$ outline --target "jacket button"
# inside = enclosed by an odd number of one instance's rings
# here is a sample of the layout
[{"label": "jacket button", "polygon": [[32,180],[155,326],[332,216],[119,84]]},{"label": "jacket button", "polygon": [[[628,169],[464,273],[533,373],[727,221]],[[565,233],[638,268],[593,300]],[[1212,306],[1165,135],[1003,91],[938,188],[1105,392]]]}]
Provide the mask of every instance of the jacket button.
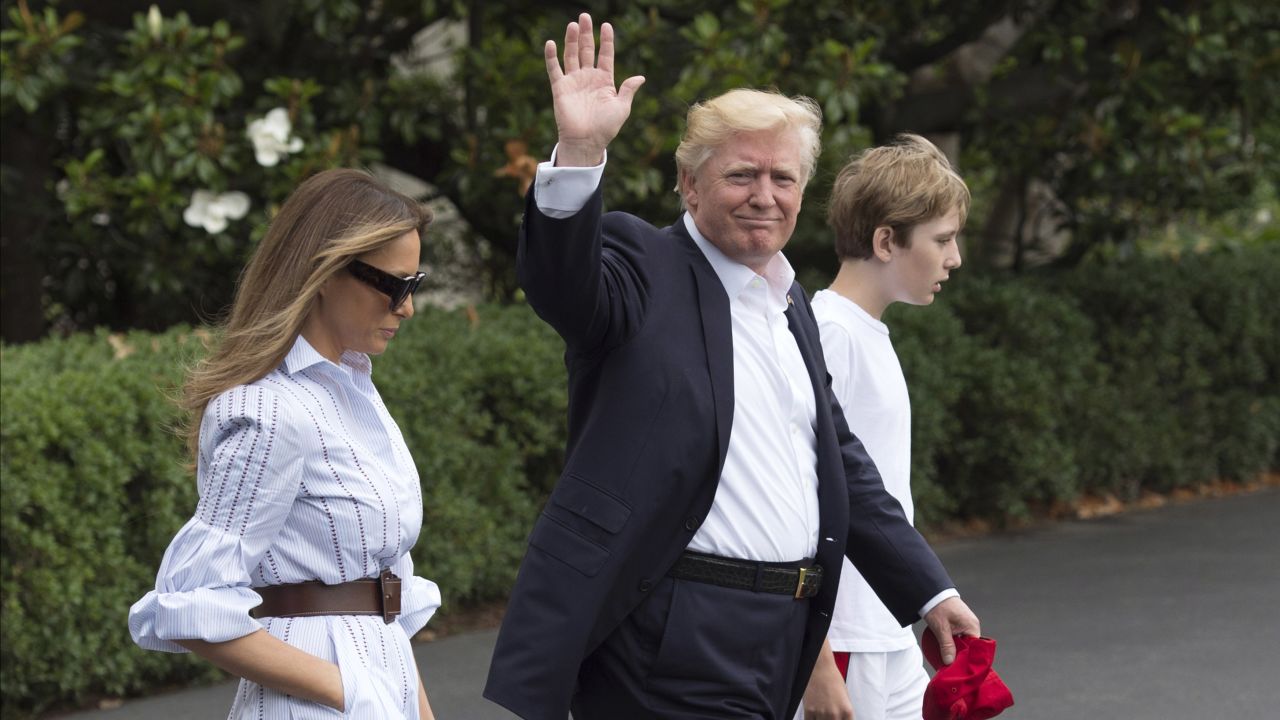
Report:
[{"label": "jacket button", "polygon": [[649,579],[644,579],[640,581],[638,588],[640,592],[645,593],[649,592],[652,588],[652,583]]},{"label": "jacket button", "polygon": [[698,517],[691,516],[686,520],[685,525],[686,530],[691,531],[697,530],[700,524]]}]

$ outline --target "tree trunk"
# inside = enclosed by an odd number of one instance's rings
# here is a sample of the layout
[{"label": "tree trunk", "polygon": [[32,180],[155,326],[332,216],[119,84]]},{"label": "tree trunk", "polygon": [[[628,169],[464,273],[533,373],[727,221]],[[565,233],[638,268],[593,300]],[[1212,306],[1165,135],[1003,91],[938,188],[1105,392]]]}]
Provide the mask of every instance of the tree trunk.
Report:
[{"label": "tree trunk", "polygon": [[13,184],[5,197],[4,210],[0,215],[0,335],[6,343],[28,342],[42,338],[46,329],[42,304],[42,284],[45,273],[43,260],[38,251],[47,220],[47,203],[39,201],[48,194],[52,154],[47,134],[32,133],[24,126],[15,123],[6,127],[3,164],[7,173],[12,172]]}]

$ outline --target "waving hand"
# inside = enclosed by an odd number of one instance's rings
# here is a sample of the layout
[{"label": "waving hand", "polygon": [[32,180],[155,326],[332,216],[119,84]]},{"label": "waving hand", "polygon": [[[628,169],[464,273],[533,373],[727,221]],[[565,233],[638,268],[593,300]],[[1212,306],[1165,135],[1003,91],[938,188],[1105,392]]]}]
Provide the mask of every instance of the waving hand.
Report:
[{"label": "waving hand", "polygon": [[615,89],[614,80],[614,41],[612,25],[605,23],[601,27],[599,56],[597,61],[590,14],[582,13],[577,22],[568,23],[565,36],[563,70],[559,61],[555,41],[548,40],[543,48],[552,92],[554,111],[558,132],[557,166],[589,166],[601,163],[605,148],[618,133],[630,113],[632,100],[637,90],[644,82],[643,76],[632,76]]}]

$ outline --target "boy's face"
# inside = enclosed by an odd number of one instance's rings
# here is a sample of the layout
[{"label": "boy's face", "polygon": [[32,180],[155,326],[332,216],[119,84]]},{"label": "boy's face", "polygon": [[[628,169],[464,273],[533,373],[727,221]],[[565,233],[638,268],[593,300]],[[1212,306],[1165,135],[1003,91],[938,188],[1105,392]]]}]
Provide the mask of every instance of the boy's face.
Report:
[{"label": "boy's face", "polygon": [[910,232],[906,247],[892,246],[892,258],[889,264],[894,301],[904,302],[915,305],[930,305],[953,269],[960,267],[962,261],[957,239],[960,226],[958,210],[954,208],[947,214],[915,226]]}]

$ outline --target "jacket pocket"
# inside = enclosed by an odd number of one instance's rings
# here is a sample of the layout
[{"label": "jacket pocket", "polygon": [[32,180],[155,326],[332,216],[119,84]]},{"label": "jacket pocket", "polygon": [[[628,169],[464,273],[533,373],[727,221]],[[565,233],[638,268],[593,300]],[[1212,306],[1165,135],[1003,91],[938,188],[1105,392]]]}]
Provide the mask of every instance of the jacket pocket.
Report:
[{"label": "jacket pocket", "polygon": [[569,511],[614,535],[623,527],[631,512],[631,508],[622,501],[600,489],[585,479],[569,473],[562,478],[552,493],[551,500],[554,505]]},{"label": "jacket pocket", "polygon": [[587,577],[594,577],[609,557],[609,551],[559,520],[544,513],[535,525],[529,540],[530,545],[573,568]]}]

